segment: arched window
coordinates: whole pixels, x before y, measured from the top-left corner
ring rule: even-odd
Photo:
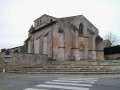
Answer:
[[[79,28],[79,35],[83,35],[83,30],[84,26],[83,23],[80,23]]]

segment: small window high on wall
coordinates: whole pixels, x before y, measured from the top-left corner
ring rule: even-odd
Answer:
[[[42,22],[40,19],[40,24],[41,26]]]
[[[83,30],[84,26],[83,23],[80,23],[79,28],[79,35],[83,35]]]
[[[37,22],[37,27],[39,24],[39,19]]]
[[[54,22],[52,21],[54,20],[50,19],[50,23]]]

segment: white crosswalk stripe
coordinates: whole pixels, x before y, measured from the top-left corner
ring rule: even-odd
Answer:
[[[84,86],[91,87],[93,85],[89,84],[79,84],[71,83],[67,83],[55,82],[44,82],[48,84],[52,84],[65,85],[69,85],[80,86]]]
[[[54,80],[46,82],[45,83],[36,85],[35,88],[27,88],[23,90],[50,90],[53,89],[51,90],[55,89],[54,90],[58,89],[69,90],[89,90],[89,88],[93,86],[93,84],[99,79],[97,78],[81,78],[75,79],[61,78],[56,79],[58,80]]]
[[[66,78],[58,78],[61,80],[98,80],[100,78],[81,78],[77,79],[79,78],[74,79]]]
[[[23,90],[48,90],[46,89],[38,89],[32,88],[28,88]]]
[[[75,90],[89,90],[89,88],[84,88],[78,87],[66,86],[53,85],[41,84],[36,86],[39,87],[46,87],[44,88],[48,87],[46,88],[51,88],[64,89],[69,89],[72,90],[70,89]]]
[[[89,83],[93,83],[92,84],[96,82],[88,81],[75,81],[63,80],[54,80],[52,81],[59,82],[67,82],[78,83],[82,82],[86,83],[85,82]]]

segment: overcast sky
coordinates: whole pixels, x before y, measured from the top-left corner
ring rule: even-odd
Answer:
[[[120,0],[0,0],[0,49],[5,48],[12,48],[14,47],[23,45],[23,43],[28,36],[28,31],[30,27],[33,23],[33,21],[42,15],[45,14],[59,18],[64,17],[79,15],[83,15],[92,23],[99,29],[100,36],[103,37],[106,33],[111,32],[115,33],[118,37],[120,40]],[[120,44],[120,42],[117,43]]]

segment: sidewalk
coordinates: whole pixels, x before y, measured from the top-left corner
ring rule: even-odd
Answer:
[[[120,78],[120,74],[93,74],[95,75],[89,74],[25,74],[11,73],[0,73],[0,77],[49,77],[62,78]]]

